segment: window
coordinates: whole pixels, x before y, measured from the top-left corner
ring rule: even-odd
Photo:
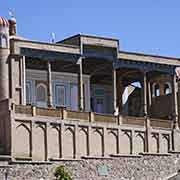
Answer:
[[[160,89],[158,84],[154,83],[152,87],[153,91],[153,97],[160,96]]]
[[[164,86],[164,94],[167,95],[171,93],[171,88],[169,87],[171,87],[169,83],[166,83]]]
[[[47,89],[46,85],[41,83],[42,84],[38,84],[36,90],[36,101],[37,105],[43,106],[47,106]]]
[[[105,94],[104,89],[100,88],[96,88],[95,91],[95,96],[99,96],[98,97],[106,95]]]
[[[99,113],[104,113],[104,99],[102,98],[97,98],[96,101],[96,112]]]
[[[154,87],[155,96],[160,96],[160,92],[159,85],[157,83]]]
[[[77,111],[78,109],[78,88],[77,84],[71,84],[70,95],[70,104],[71,110]]]
[[[7,48],[8,45],[7,38],[4,34],[2,36],[1,34],[0,43],[1,48]]]
[[[105,95],[105,90],[102,88],[95,88],[95,102],[94,100],[95,104],[95,112],[100,113],[104,113],[105,111],[105,107],[104,104],[105,106],[104,102],[105,98],[106,93]]]
[[[32,102],[32,85],[31,81],[26,81],[26,104],[31,104]]]
[[[55,87],[55,105],[62,106],[66,105],[65,104],[65,89],[64,85],[56,84]]]

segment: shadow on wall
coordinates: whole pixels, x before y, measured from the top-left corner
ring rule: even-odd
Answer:
[[[135,130],[130,127],[124,127],[114,126],[95,126],[91,127],[89,123],[88,124],[74,123],[53,123],[48,123],[48,125],[44,122],[37,122],[32,125],[31,126],[31,122],[25,121],[21,122],[19,121],[15,121],[16,126],[15,135],[15,141],[14,147],[15,157],[24,159],[31,158],[35,160],[45,161],[49,159],[67,158],[68,159],[80,158],[83,156],[88,156],[99,157],[108,156],[112,154],[138,154],[145,151],[145,131],[143,127],[141,128],[137,126]],[[152,129],[152,131],[149,138],[150,138],[150,153],[166,153],[170,150],[171,144],[171,130],[162,130],[158,132]]]

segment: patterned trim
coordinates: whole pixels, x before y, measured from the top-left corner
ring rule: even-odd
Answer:
[[[6,18],[0,17],[0,26],[4,27],[8,27],[9,25],[9,24],[8,20],[4,19]]]

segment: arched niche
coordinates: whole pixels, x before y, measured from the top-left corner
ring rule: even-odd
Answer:
[[[47,86],[43,83],[39,83],[38,85],[37,83],[36,90],[36,104],[41,107],[46,107],[47,105]]]
[[[49,145],[48,143],[49,147],[49,157],[52,158],[60,158],[60,136],[59,129],[57,127],[53,126],[49,129]]]
[[[31,138],[30,129],[25,124],[21,124],[17,126],[15,130],[15,144],[14,142],[15,150],[14,148],[15,152],[15,156],[18,157],[31,157]]]
[[[33,159],[37,160],[41,160],[42,161],[46,160],[47,153],[46,155],[47,150],[46,147],[47,149],[46,144],[46,137],[45,126],[40,124],[37,124],[33,129],[33,136],[37,138],[34,138],[33,141]]]
[[[0,37],[0,47],[3,48],[8,48],[8,39],[6,35],[5,34],[1,34]]]
[[[105,148],[106,153],[110,155],[111,154],[117,154],[117,150],[118,142],[117,133],[116,133],[113,131],[108,131],[107,136],[106,144],[107,143],[105,146],[106,150]]]
[[[88,154],[88,140],[87,129],[83,128],[80,128],[78,134],[78,136],[77,145],[78,143],[77,148],[78,148],[77,153],[79,157],[83,156],[87,156]]]
[[[137,133],[133,139],[134,140],[133,145],[134,145],[133,150],[134,153],[137,154],[144,152],[145,148],[144,134],[138,133]]]
[[[94,129],[92,133],[91,142],[91,147],[90,145],[91,151],[92,156],[102,156],[103,145],[102,144],[102,132],[98,129]]]
[[[160,96],[160,88],[159,84],[155,83],[153,83],[152,88],[152,97],[155,97]]]
[[[152,134],[151,139],[150,149],[152,153],[158,153],[159,151],[159,138],[158,134]]]
[[[120,153],[123,154],[132,154],[132,145],[131,138],[132,140],[131,136],[131,132],[127,131],[122,131],[120,138]]]
[[[170,143],[169,140],[170,142],[169,135],[162,135],[161,141],[160,144],[160,152],[163,153],[168,153],[169,151],[169,147]]]
[[[170,82],[166,82],[164,85],[164,94],[167,95],[172,93],[172,87]]]
[[[70,127],[67,127],[64,132],[63,137],[64,138],[63,141],[63,158],[74,158],[75,146],[74,131],[74,129]]]

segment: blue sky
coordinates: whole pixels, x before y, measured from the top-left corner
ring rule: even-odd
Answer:
[[[8,12],[10,10],[14,12],[16,16],[18,29],[18,34],[30,39],[44,41],[50,41],[51,36],[51,32],[55,32],[57,41],[69,36],[79,33],[104,36],[116,38],[120,40],[120,49],[125,51],[140,52],[151,54],[170,56],[180,57],[180,1],[178,0],[120,0],[2,0],[0,7],[0,16],[9,17]]]

